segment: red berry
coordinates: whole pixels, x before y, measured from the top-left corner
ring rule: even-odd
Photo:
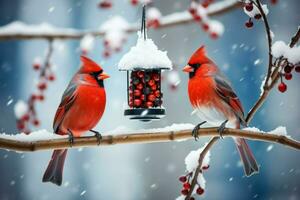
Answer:
[[[103,57],[108,58],[110,56],[110,52],[108,51],[104,51],[103,53]]]
[[[31,100],[33,101],[38,99],[38,96],[34,94],[31,95]]]
[[[189,190],[191,186],[190,183],[187,182],[183,184],[183,187],[188,190]]]
[[[159,90],[156,90],[154,93],[154,94],[156,97],[160,97],[161,94]]]
[[[38,84],[38,89],[41,90],[45,90],[47,88],[47,84],[44,82]]]
[[[202,195],[204,193],[204,189],[203,189],[200,187],[198,187],[196,191],[196,192],[198,195]]]
[[[131,4],[133,5],[137,5],[138,4],[138,0],[131,0]]]
[[[136,90],[138,89],[134,90],[134,96],[140,96],[141,94],[141,90]]]
[[[201,16],[196,13],[195,12],[192,16],[195,21],[201,21],[202,20]]]
[[[271,0],[272,5],[273,4],[276,4],[277,2],[277,0]]]
[[[135,99],[134,101],[134,105],[138,107],[139,106],[141,105],[142,101],[139,99]]]
[[[201,5],[205,8],[207,8],[209,6],[210,2],[206,1],[202,2]]]
[[[153,77],[152,77],[155,81],[159,81],[160,79],[160,78],[159,74],[153,74]]]
[[[193,15],[196,13],[196,9],[194,8],[189,8],[189,12]]]
[[[186,176],[180,176],[179,179],[179,181],[184,183],[184,182],[188,181],[187,180]]]
[[[245,5],[245,9],[250,12],[251,11],[253,10],[253,4],[252,3],[248,3]]]
[[[146,105],[149,109],[149,107],[153,107],[153,103],[149,101],[147,103],[146,101]]]
[[[182,195],[187,195],[189,191],[186,189],[182,189],[181,192]]]
[[[34,63],[33,65],[33,69],[37,71],[38,70],[40,69],[41,65],[38,63]]]
[[[295,67],[295,71],[298,73],[300,73],[300,65],[299,65]]]
[[[101,1],[98,5],[99,7],[105,9],[113,7],[112,6],[112,5],[111,1],[105,0]]]
[[[287,73],[291,73],[291,72],[293,68],[293,67],[294,66],[288,65],[284,67],[284,72]]]
[[[213,39],[217,39],[219,36],[217,33],[213,32],[210,34],[210,37]]]
[[[148,85],[151,86],[155,85],[155,82],[152,78],[150,81],[149,79]]]
[[[246,22],[245,25],[247,28],[252,28],[254,24],[253,23],[250,18],[249,21]]]
[[[108,40],[104,40],[103,43],[105,47],[108,47],[109,45],[109,41]]]
[[[147,23],[148,27],[158,28],[160,25],[160,21],[157,19],[152,19],[154,20],[149,20]]]
[[[205,165],[207,166],[203,166],[202,169],[205,170],[209,169],[209,165]]]
[[[152,102],[155,101],[156,98],[155,95],[151,94],[148,96],[148,100]]]
[[[130,103],[128,104],[131,109],[133,107],[133,103],[132,100],[128,102]]]
[[[287,85],[285,83],[281,82],[278,86],[278,90],[283,93],[287,90]]]
[[[253,17],[258,20],[262,17],[261,14],[257,14]]]
[[[137,75],[139,78],[143,78],[144,76],[144,71],[139,71],[138,70]]]
[[[37,98],[38,100],[43,101],[44,99],[44,95],[38,95]]]
[[[34,119],[32,123],[34,126],[39,126],[40,122],[38,121],[40,120]]]
[[[151,90],[154,91],[157,89],[157,85],[155,83],[152,87],[151,85]]]
[[[55,76],[52,74],[48,76],[48,80],[50,81],[54,81],[55,80]]]
[[[143,89],[143,85],[144,84],[140,83],[136,86],[138,88],[136,89],[142,90]]]
[[[25,127],[25,123],[24,125],[23,121],[19,121],[17,124],[17,128],[20,130],[23,130]]]
[[[205,23],[202,25],[202,27],[204,31],[208,31],[209,29],[209,25]]]
[[[290,73],[285,73],[285,79],[287,80],[291,80],[292,78],[292,74]]]
[[[143,102],[145,99],[145,95],[143,93],[140,97],[140,98]]]
[[[24,121],[28,121],[30,118],[29,114],[25,114],[21,119]]]

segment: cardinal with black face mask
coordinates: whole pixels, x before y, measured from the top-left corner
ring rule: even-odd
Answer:
[[[74,76],[70,82],[62,97],[61,102],[56,112],[53,124],[54,133],[61,135],[69,135],[70,139],[70,142],[73,142],[73,137],[79,137],[84,133],[88,131],[94,132],[99,140],[101,136],[98,132],[92,130],[100,120],[104,112],[106,103],[106,96],[103,80],[110,77],[102,71],[104,70],[93,61],[87,57],[81,56],[82,67],[79,70]],[[52,157],[44,174],[43,178],[43,182],[51,182],[57,185],[62,185],[63,168],[67,152],[67,148],[61,150],[54,150]]]
[[[199,118],[212,126],[219,126],[220,135],[226,124],[226,127],[239,129],[241,125],[246,125],[243,108],[240,101],[227,78],[221,74],[217,66],[206,54],[205,47],[201,46],[191,57],[187,66],[184,67],[183,71],[189,73],[188,89],[188,93],[191,104],[195,110],[195,112]],[[257,163],[251,150],[243,138],[233,138],[235,142],[244,166],[245,176],[249,176],[259,171]],[[197,138],[198,130],[200,128],[199,123],[193,131],[194,138]]]

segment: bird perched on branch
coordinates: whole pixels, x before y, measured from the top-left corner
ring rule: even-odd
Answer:
[[[99,132],[92,130],[100,120],[104,112],[106,103],[106,95],[104,87],[104,79],[110,78],[97,63],[86,57],[81,56],[82,67],[79,70],[74,76],[70,82],[62,97],[61,102],[56,112],[53,124],[54,133],[61,135],[69,135],[69,139],[72,144],[74,141],[74,137],[79,137],[84,133],[88,131],[94,132],[100,144],[101,137]],[[43,182],[51,182],[57,185],[61,185],[64,164],[67,152],[67,149],[62,149],[60,150],[54,150],[50,161],[43,177]]]
[[[183,71],[189,73],[188,89],[188,93],[191,104],[195,110],[195,112],[203,122],[196,126],[193,131],[193,135],[197,140],[199,127],[206,122],[213,126],[218,126],[220,135],[221,135],[225,127],[235,128],[239,129],[241,125],[247,126],[244,116],[244,113],[242,105],[236,94],[233,90],[230,83],[225,76],[221,74],[217,66],[206,54],[205,48],[203,45],[192,55],[187,65],[183,69]],[[251,150],[246,142],[244,138],[234,138],[238,150],[243,163],[246,176],[249,176],[259,171],[257,163]]]

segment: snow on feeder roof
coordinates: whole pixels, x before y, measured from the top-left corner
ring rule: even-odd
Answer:
[[[138,32],[138,38],[137,43],[135,46],[131,47],[130,51],[123,56],[118,65],[119,70],[126,70],[147,69],[166,69],[171,70],[172,68],[172,63],[168,57],[166,51],[162,51],[158,49],[158,48],[155,44],[152,39],[146,38],[146,39],[142,36],[141,32]]]

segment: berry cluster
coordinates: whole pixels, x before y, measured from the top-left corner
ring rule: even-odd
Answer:
[[[179,177],[179,181],[181,182],[183,187],[181,191],[181,194],[185,196],[188,194],[191,189],[191,184],[193,173],[194,172],[191,172],[187,174]],[[204,189],[202,188],[198,182],[196,183],[197,185],[196,194],[201,195],[204,193]],[[207,170],[209,168],[209,164],[208,166],[204,166],[203,165],[202,170]],[[196,200],[194,199],[196,198],[192,197],[191,196],[189,200]]]
[[[213,20],[209,20],[206,12],[206,8],[214,1],[212,0],[205,0],[201,3],[194,1],[193,0],[190,6],[189,11],[195,21],[200,23],[203,30],[204,31],[208,33],[212,39],[216,39],[222,34],[222,30],[220,33],[220,29],[223,30],[223,27],[220,28],[221,24],[220,26],[218,22],[216,26],[216,20],[213,24]],[[217,25],[217,29],[216,27]]]
[[[160,107],[162,104],[162,94],[160,89],[161,85],[160,86],[161,82],[160,71],[158,70],[150,70],[152,71],[146,70],[148,71],[132,71],[130,77],[129,95],[129,99],[128,104],[130,108],[143,108]]]
[[[300,73],[300,63],[299,63],[295,65],[291,64],[293,63],[288,63],[283,69],[284,73],[281,73],[280,76],[280,84],[278,86],[278,90],[283,93],[287,90],[287,85],[284,83],[283,78],[284,76],[285,80],[291,80],[293,76],[292,73],[292,72],[294,68],[297,73]]]
[[[51,69],[51,65],[48,59],[45,63],[43,67],[42,66],[41,62],[39,60],[35,60],[32,65],[33,69],[34,70],[40,73],[39,76],[39,80],[37,86],[37,92],[34,93],[30,95],[30,97],[27,102],[28,106],[28,110],[27,111],[24,115],[17,119],[17,129],[27,134],[31,133],[30,132],[30,125],[32,125],[36,127],[40,125],[40,121],[38,120],[36,111],[35,106],[37,102],[43,102],[45,98],[44,93],[47,88],[48,81],[49,82],[51,82],[55,80],[55,76],[53,70]]]
[[[252,12],[254,8],[255,5],[254,5],[252,1],[248,3],[247,2],[244,6],[244,9],[249,12]],[[249,17],[249,19],[245,24],[246,27],[248,28],[252,28],[254,24],[252,20],[252,17]],[[260,13],[256,13],[255,15],[254,13],[254,19],[258,20],[261,19],[262,15]]]

